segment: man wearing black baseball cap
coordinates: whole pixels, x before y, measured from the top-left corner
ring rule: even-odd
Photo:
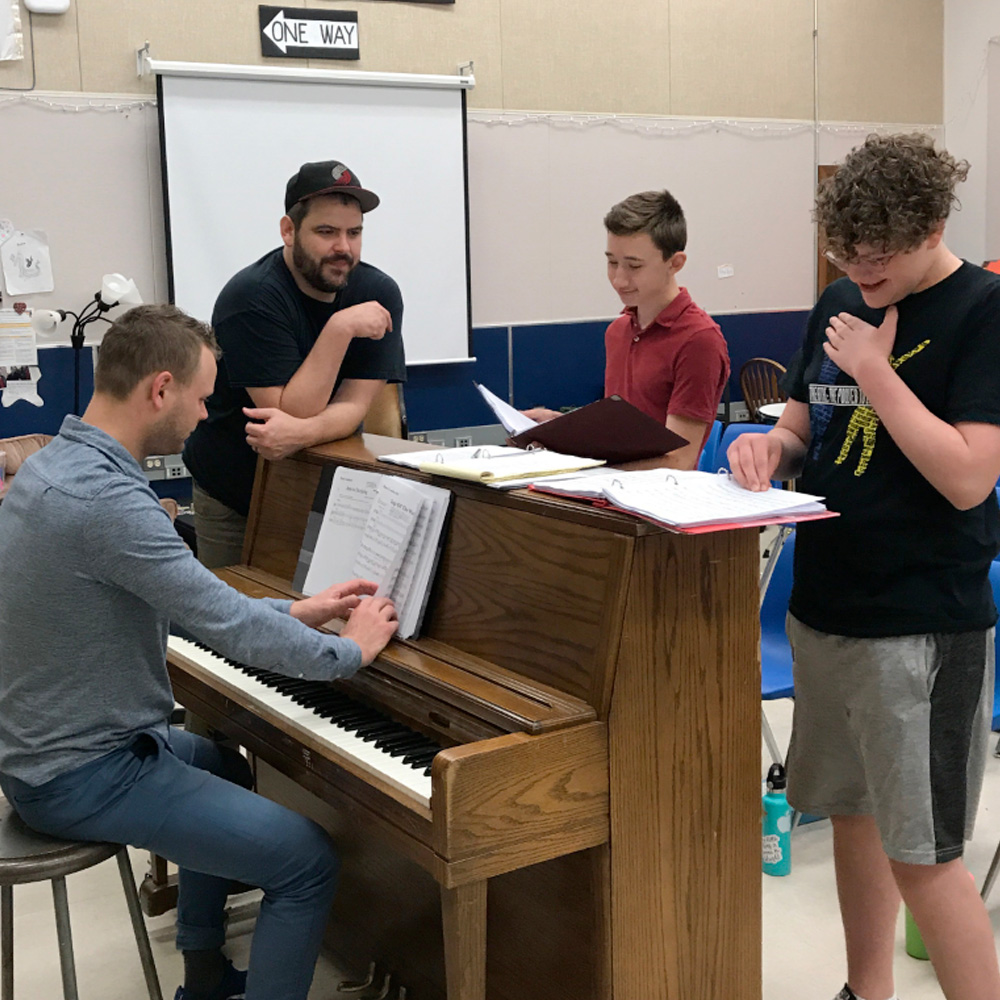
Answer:
[[[237,273],[220,292],[211,321],[223,352],[213,393],[207,402],[208,416],[187,441],[183,458],[193,477],[199,558],[210,567],[239,563],[257,456],[276,460],[310,445],[349,436],[357,429],[384,383],[405,381],[405,365],[401,335],[402,299],[397,283],[378,268],[360,261],[363,215],[379,206],[379,200],[343,162],[332,160],[303,164],[286,185],[284,216],[279,224],[283,245]]]

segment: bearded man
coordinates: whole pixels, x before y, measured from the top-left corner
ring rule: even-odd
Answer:
[[[405,362],[401,335],[402,297],[395,280],[361,259],[363,215],[379,205],[379,196],[362,187],[357,175],[338,160],[304,163],[287,185],[280,230],[283,244],[239,272],[225,285],[215,304],[211,323],[223,352],[213,392],[207,403],[208,415],[188,441],[182,456],[194,480],[195,523],[199,558],[209,568],[240,563],[257,456],[278,460],[304,447],[349,436],[359,427],[384,383],[405,381]]]

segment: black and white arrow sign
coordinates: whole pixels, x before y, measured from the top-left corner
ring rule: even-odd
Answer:
[[[328,11],[260,5],[259,13],[262,52],[263,56],[294,58],[360,59],[357,15],[355,11],[332,10]]]

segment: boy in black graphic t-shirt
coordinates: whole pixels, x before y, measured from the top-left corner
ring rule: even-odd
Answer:
[[[921,135],[870,137],[818,191],[817,212],[831,257],[848,275],[825,290],[810,317],[805,343],[787,373],[788,406],[771,433],[739,437],[728,452],[735,476],[749,489],[764,489],[772,478],[800,478],[803,491],[823,495],[840,518],[801,525],[797,530],[795,576],[788,625],[795,661],[795,718],[789,756],[789,798],[798,809],[832,816],[834,853],[848,964],[843,1000],[893,999],[892,954],[900,896],[913,912],[948,1000],[997,1000],[1000,982],[991,924],[961,858],[975,818],[992,707],[994,607],[987,572],[1000,547],[1000,517],[995,491],[1000,465],[1000,278],[955,257],[941,239],[956,187],[969,170]]]

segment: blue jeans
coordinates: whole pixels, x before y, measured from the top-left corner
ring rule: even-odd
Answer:
[[[231,880],[259,886],[264,892],[251,950],[246,1000],[305,1000],[310,986],[328,912],[335,892],[339,863],[330,839],[317,824],[248,790],[252,778],[246,761],[234,751],[184,731],[171,729],[166,744],[157,736],[142,733],[131,745],[35,787],[2,775],[0,786],[23,820],[34,829],[64,838],[122,843],[152,851],[180,866],[176,945],[184,951],[221,948],[225,938],[224,907]]]

